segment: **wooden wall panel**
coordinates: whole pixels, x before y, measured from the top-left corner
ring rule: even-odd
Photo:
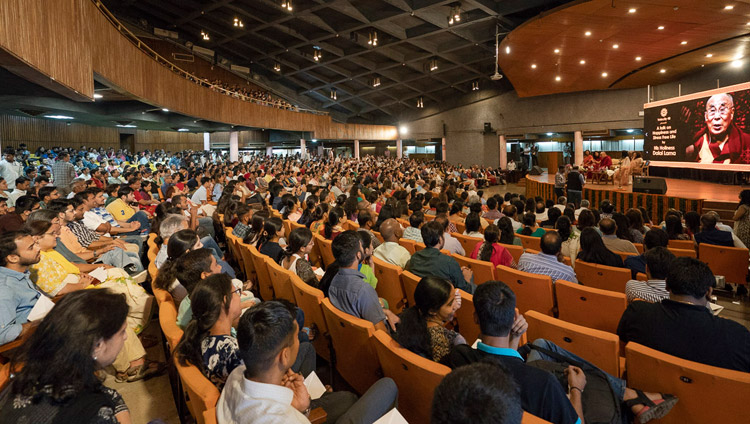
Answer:
[[[83,145],[90,147],[102,147],[119,149],[119,133],[116,128],[91,126],[82,124],[72,123],[68,125],[64,122],[46,119],[7,115],[0,115],[0,138],[3,148],[7,146],[18,147],[20,143],[25,143],[29,151],[33,152],[40,147],[50,148],[58,146],[73,147],[78,148]]]
[[[203,133],[178,132],[137,130],[135,137],[135,147],[137,151],[162,149],[166,151],[176,152],[188,149],[191,150],[203,150]]]

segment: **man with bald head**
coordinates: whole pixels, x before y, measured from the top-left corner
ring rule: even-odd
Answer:
[[[704,116],[706,127],[697,134],[698,138],[695,142],[686,148],[686,153],[688,160],[693,160],[700,163],[750,163],[750,156],[747,151],[750,147],[750,135],[743,132],[733,121],[735,109],[732,96],[728,94],[717,94],[708,99]]]
[[[382,222],[380,228],[382,237],[384,238],[384,242],[374,250],[374,256],[379,259],[391,264],[404,268],[411,257],[409,251],[397,243],[402,235],[402,230],[400,225],[393,217]]]
[[[599,228],[602,233],[602,239],[606,247],[613,252],[623,252],[639,254],[639,252],[630,240],[619,239],[616,234],[617,230],[617,226],[614,220],[610,218],[602,218],[599,223]]]

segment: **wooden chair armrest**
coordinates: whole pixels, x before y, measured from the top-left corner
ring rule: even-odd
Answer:
[[[311,410],[310,414],[308,418],[312,424],[324,424],[327,420],[327,414],[323,408],[319,407]]]

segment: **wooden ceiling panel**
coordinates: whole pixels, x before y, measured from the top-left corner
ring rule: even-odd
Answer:
[[[557,10],[527,22],[514,30],[501,42],[499,64],[519,95],[523,97],[568,92],[660,83],[695,70],[706,62],[694,60],[705,56],[705,49],[726,41],[725,50],[737,50],[739,41],[736,37],[750,33],[750,0],[733,0],[734,9],[724,10],[725,3],[701,0],[640,0],[618,3],[613,8],[611,0],[591,0]],[[737,53],[714,57],[714,62],[720,58],[735,57]],[[668,66],[670,72],[660,73],[662,66]]]

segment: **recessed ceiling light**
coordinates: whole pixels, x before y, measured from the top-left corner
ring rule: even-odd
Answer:
[[[47,115],[44,117],[52,119],[65,120],[73,120],[74,118],[70,116],[60,115]]]
[[[116,124],[116,127],[125,128],[135,128],[138,126],[131,124],[124,124],[126,125],[120,124]]]
[[[618,49],[619,48],[619,44],[614,44],[612,47],[615,49]]]
[[[549,132],[545,134],[548,136],[552,136],[554,133]]]
[[[628,11],[628,13],[632,14],[636,12],[636,9],[634,8],[630,8]]]
[[[636,57],[635,58],[636,61],[640,61],[643,59],[639,56],[638,56]]]
[[[537,67],[537,65],[536,64],[532,64],[531,67],[532,69],[536,69]]]
[[[586,31],[585,34],[585,36],[591,36],[591,31]]]
[[[628,133],[632,133],[635,131],[632,129],[627,129],[626,132]]]
[[[560,53],[560,50],[558,49],[554,49],[554,53]]]
[[[732,67],[737,68],[741,67],[743,63],[742,60],[736,60],[731,63]]]
[[[176,130],[179,132],[187,132],[190,130],[186,128],[180,128]]]
[[[607,77],[608,75],[608,73],[606,72],[604,72],[600,75],[603,77]]]
[[[162,111],[165,112],[169,112],[169,109],[165,108],[162,108]]]
[[[731,10],[735,7],[732,5],[726,5],[724,8],[724,10]]]
[[[560,81],[561,79],[561,77],[560,76],[556,76],[555,79],[556,81]]]
[[[663,26],[658,26],[658,28],[656,29],[660,30],[664,30],[665,27],[662,25]]]
[[[682,45],[686,45],[687,43],[687,41],[681,41],[680,45],[681,44]]]
[[[710,58],[714,55],[710,53],[708,54],[706,54],[707,59],[708,58]]]
[[[93,96],[94,99],[99,99],[103,98],[103,95],[96,93]]]
[[[506,54],[509,54],[510,52],[510,47],[508,46],[507,45],[505,50]]]
[[[586,61],[582,59],[583,60],[581,60],[578,62],[582,65],[586,63]]]
[[[660,73],[666,73],[666,69],[660,69]]]

